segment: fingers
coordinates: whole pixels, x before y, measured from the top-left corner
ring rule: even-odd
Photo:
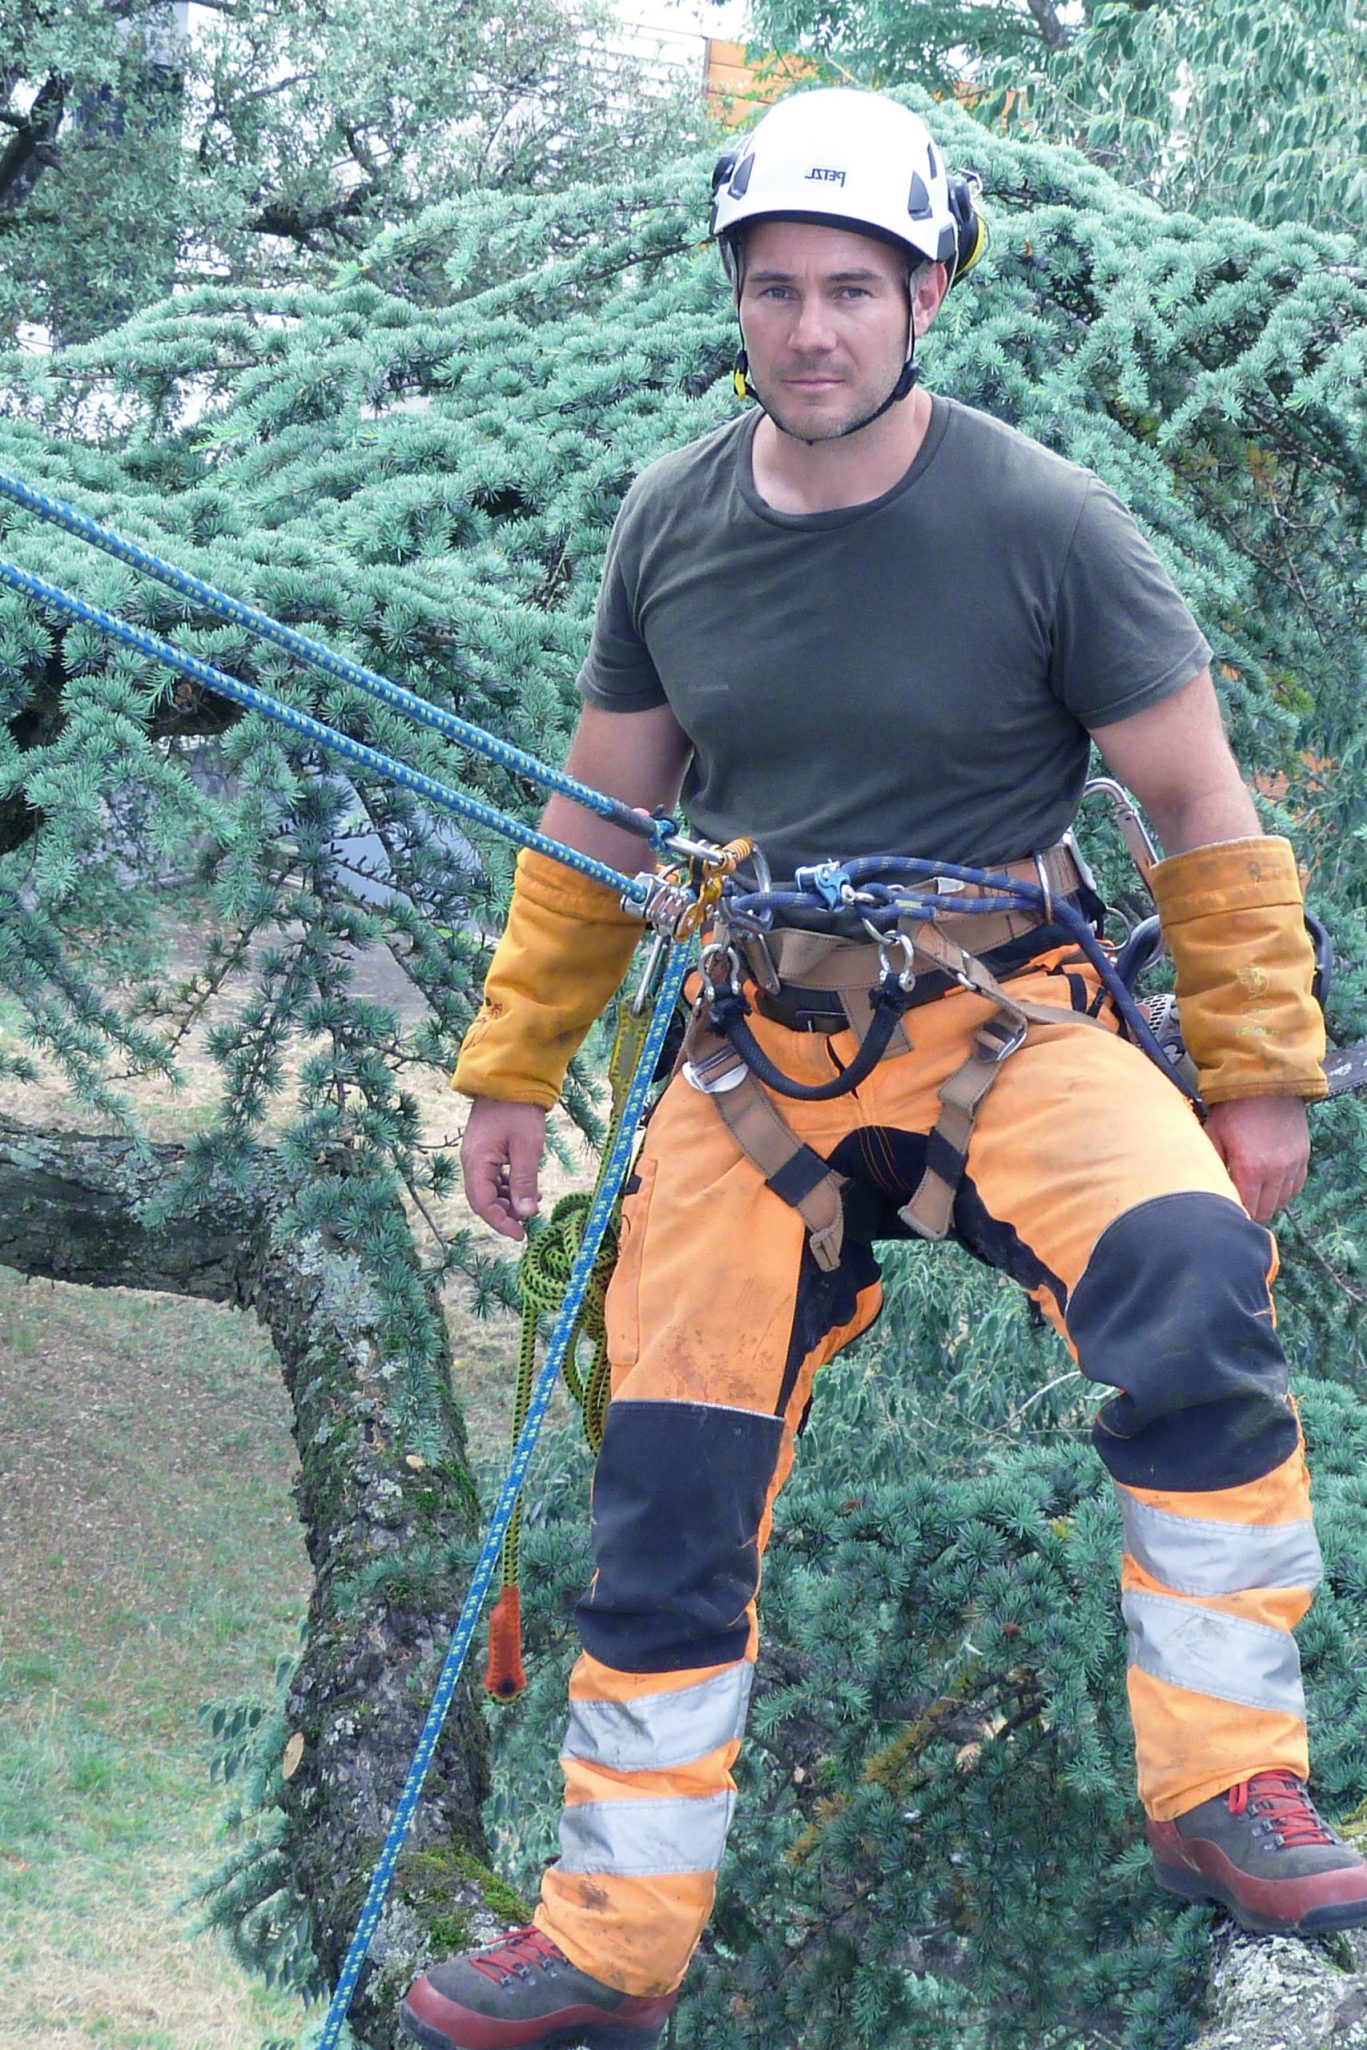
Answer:
[[[1291,1099],[1253,1099],[1216,1105],[1211,1109],[1206,1129],[1232,1179],[1241,1202],[1252,1218],[1264,1225],[1299,1193],[1306,1179],[1309,1151],[1303,1104]]]
[[[506,1163],[484,1158],[471,1160],[462,1155],[466,1198],[473,1213],[500,1234],[515,1240],[521,1240],[525,1235],[508,1199]]]
[[[472,1110],[460,1151],[467,1200],[473,1213],[498,1233],[520,1243],[525,1237],[525,1220],[536,1214],[539,1204],[539,1164],[544,1140],[545,1114],[534,1106],[480,1102]]]
[[[512,1215],[520,1225],[526,1218],[535,1218],[541,1195],[539,1172],[541,1165],[541,1131],[533,1137],[519,1122],[508,1135],[508,1162],[502,1183],[504,1198]]]

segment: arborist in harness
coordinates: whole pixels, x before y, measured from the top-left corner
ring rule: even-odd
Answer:
[[[1021,1283],[1103,1390],[1093,1434],[1124,1515],[1122,1586],[1139,1785],[1159,1884],[1187,1898],[1220,1901],[1250,1930],[1307,1933],[1367,1922],[1367,1867],[1313,1807],[1295,1627],[1321,1574],[1301,1438],[1269,1299],[1277,1252],[1266,1222],[1301,1188],[1308,1156],[1305,1100],[1323,1094],[1324,1039],[1292,848],[1265,835],[1227,745],[1201,633],[1136,525],[1098,477],[918,382],[917,343],[983,243],[972,178],[951,175],[920,118],[881,95],[841,89],[790,95],[717,170],[713,219],[743,332],[736,387],[757,406],[648,468],[627,492],[608,553],[569,768],[585,782],[645,809],[678,806],[714,844],[751,836],[777,878],[829,910],[747,926],[740,910],[713,935],[682,1060],[646,1130],[605,1310],[613,1386],[593,1490],[594,1577],[578,1609],[583,1649],[571,1679],[560,1858],[546,1874],[533,1928],[424,1973],[401,2009],[408,2033],[431,2050],[510,2050],[581,2041],[604,2050],[657,2043],[711,1906],[756,1657],[760,1560],[817,1369],[871,1324],[881,1305],[874,1241],[893,1233],[949,1236]],[[572,1052],[621,979],[640,926],[600,884],[524,852],[508,919],[454,1081],[473,1100],[461,1155],[472,1209],[513,1240],[535,1210],[544,1125]],[[1122,1029],[1097,969],[1058,923],[1087,887],[1067,836],[1093,742],[1154,823],[1166,854],[1151,872],[1206,1120]],[[944,863],[934,921],[871,915],[857,857],[897,853]],[[631,860],[624,833],[555,797],[545,830],[608,863]],[[1038,912],[989,905],[955,865],[1037,882]]]

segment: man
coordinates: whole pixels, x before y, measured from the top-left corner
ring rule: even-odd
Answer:
[[[815,1372],[878,1313],[872,1232],[851,1227],[854,1195],[927,1229],[916,1206],[935,1183],[959,1241],[1027,1286],[1092,1378],[1110,1387],[1094,1432],[1125,1514],[1124,1597],[1141,1792],[1160,1884],[1187,1897],[1220,1900],[1250,1929],[1307,1931],[1367,1921],[1367,1869],[1311,1806],[1295,1627],[1319,1573],[1303,1455],[1267,1294],[1276,1254],[1265,1221],[1302,1186],[1308,1154],[1304,1099],[1322,1093],[1322,1037],[1291,849],[1265,837],[1225,741],[1201,635],[1145,541],[1099,481],[994,421],[918,387],[914,351],[979,240],[971,205],[916,116],[880,96],[840,89],[783,100],[720,172],[714,216],[743,331],[738,378],[760,407],[649,468],[628,493],[609,551],[570,768],[583,781],[646,808],[676,804],[713,840],[752,834],[780,877],[816,860],[892,851],[1043,876],[1056,893],[1080,885],[1062,839],[1082,789],[1090,738],[1151,815],[1167,853],[1154,881],[1209,1115],[1204,1130],[1174,1086],[1095,1010],[1096,981],[1044,920],[986,941],[988,965],[1031,1023],[964,1122],[958,1168],[935,1138],[994,1004],[928,974],[900,1038],[853,1095],[780,1104],[799,1174],[766,1170],[697,1062],[676,1076],[649,1126],[607,1306],[614,1390],[594,1486],[595,1577],[579,1609],[584,1651],[572,1678],[560,1860],[546,1875],[534,1929],[424,1974],[404,2003],[407,2030],[432,2050],[655,2044],[711,1905],[754,1661],[760,1556]],[[461,1154],[472,1208],[514,1240],[535,1210],[544,1121],[575,1045],[620,978],[637,927],[600,887],[524,854],[509,921],[454,1080],[474,1101]],[[777,934],[781,987],[751,990],[755,1035],[789,1077],[829,1084],[858,1049],[839,995],[781,967],[812,934]],[[636,865],[628,837],[557,797],[545,830],[616,866]],[[842,1222],[817,1228],[810,1200],[835,1189]]]

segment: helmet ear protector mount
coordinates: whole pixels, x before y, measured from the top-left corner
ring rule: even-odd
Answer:
[[[873,237],[904,253],[910,277],[925,264],[943,264],[952,287],[978,263],[987,244],[987,227],[978,202],[983,181],[975,171],[950,174],[920,116],[882,95],[857,89],[833,88],[794,93],[770,108],[749,137],[718,160],[713,173],[711,227],[738,299],[743,279],[744,227],[774,220],[810,221]],[[918,375],[913,337],[897,384],[876,411],[840,431],[849,435],[868,425],[911,391]],[[732,378],[738,398],[752,395],[743,347]]]

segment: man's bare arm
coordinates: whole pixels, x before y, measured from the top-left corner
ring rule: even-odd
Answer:
[[[1192,681],[1158,704],[1128,719],[1095,730],[1094,737],[1110,769],[1129,788],[1153,823],[1165,854],[1176,855],[1202,845],[1257,835],[1264,829],[1229,747],[1210,673],[1204,669]],[[1294,1095],[1242,1098],[1211,1106],[1206,1128],[1251,1215],[1263,1223],[1301,1190],[1309,1162],[1309,1135],[1304,1103]]]
[[[579,781],[645,811],[674,807],[692,748],[668,705],[630,713],[609,712],[585,705],[565,766]],[[569,799],[553,795],[542,817],[542,831],[586,854],[631,874],[654,864],[645,844]]]
[[[1093,736],[1109,768],[1134,795],[1153,824],[1165,853],[1171,856],[1201,845],[1260,834],[1263,830],[1250,795],[1230,749],[1209,670],[1201,670],[1190,682],[1157,704],[1129,718],[1095,729]]]

